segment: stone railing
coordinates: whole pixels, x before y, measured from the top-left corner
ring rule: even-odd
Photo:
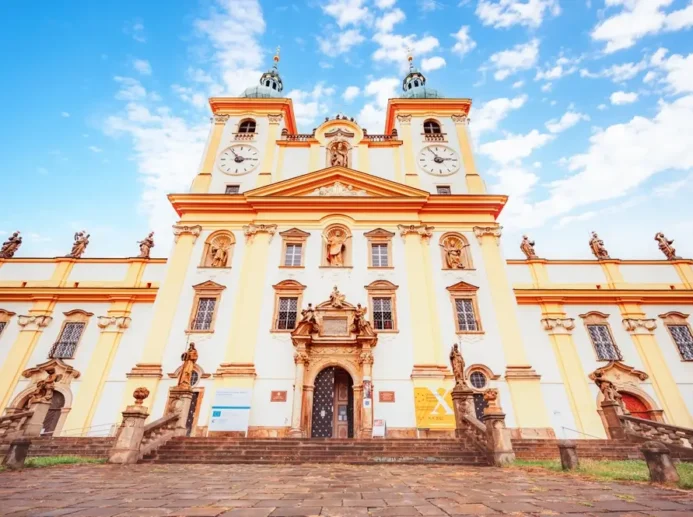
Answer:
[[[314,134],[283,134],[281,138],[287,141],[306,141],[310,140],[314,138]]]
[[[425,142],[445,142],[447,141],[446,134],[447,133],[425,133],[423,134]]]
[[[489,449],[486,425],[475,417],[469,414],[463,415],[464,422],[467,424],[465,431],[466,431],[465,435],[470,437],[475,446],[486,453]]]
[[[254,133],[235,133],[234,136],[234,140],[237,141],[251,141],[255,139],[256,134]]]
[[[180,417],[179,413],[171,413],[145,426],[143,435],[139,450],[139,457],[141,458],[147,454],[154,451],[174,437],[176,433],[177,424]]]
[[[0,417],[0,442],[11,440],[19,437],[23,435],[26,427],[34,413],[33,411],[28,410]]]
[[[373,142],[381,142],[397,140],[398,136],[397,135],[375,134],[368,134],[363,137],[366,139]]]
[[[655,440],[673,446],[689,449],[693,449],[693,429],[685,428],[625,415],[620,415],[620,420],[627,435],[646,440]]]

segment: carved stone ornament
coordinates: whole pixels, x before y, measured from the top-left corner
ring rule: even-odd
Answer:
[[[630,333],[637,334],[649,334],[653,333],[657,326],[656,319],[636,318],[624,318],[622,322],[626,331]]]
[[[534,248],[535,242],[530,240],[527,235],[523,235],[523,239],[520,246],[521,251],[523,252],[528,260],[539,259],[535,252]]]
[[[40,380],[36,383],[35,388],[29,399],[29,404],[42,403],[40,402],[50,403],[53,397],[56,383],[60,382],[62,378],[62,374],[57,374],[55,368],[48,368],[46,371],[47,375],[44,379]]]
[[[328,266],[338,267],[342,267],[346,264],[347,254],[347,241],[352,238],[345,230],[345,229],[339,226],[335,226],[330,228],[322,235],[325,247],[325,259]]]
[[[453,114],[451,117],[454,123],[457,124],[467,124],[469,119],[467,115],[465,114]]]
[[[371,365],[374,363],[374,359],[373,354],[369,351],[364,351],[359,355],[359,359],[358,360],[359,364],[367,364]]]
[[[543,318],[541,321],[545,330],[555,334],[569,334],[574,330],[575,326],[575,322],[574,318]]]
[[[327,149],[327,162],[328,166],[337,167],[351,167],[350,158],[350,154],[351,148],[348,142],[340,138],[330,143]]]
[[[356,196],[363,197],[368,195],[366,191],[362,189],[356,190],[350,185],[345,185],[338,181],[331,186],[325,186],[317,188],[309,195],[314,196],[339,197],[347,197]]]
[[[486,409],[491,411],[496,412],[500,411],[499,397],[499,393],[498,389],[492,388],[485,391],[483,395],[484,400],[487,405]]]
[[[146,238],[141,241],[138,241],[139,246],[140,250],[139,258],[150,258],[150,254],[151,250],[155,245],[153,237],[154,233],[155,232],[151,232]]]
[[[427,240],[432,237],[433,226],[423,225],[403,225],[399,224],[398,227],[401,236],[404,237],[410,234],[415,234],[419,235],[422,239]]]
[[[172,228],[175,239],[174,239],[177,243],[181,235],[189,234],[193,236],[193,241],[194,243],[202,232],[202,226],[198,225],[173,225]]]
[[[131,318],[127,316],[97,316],[97,325],[100,329],[104,331],[108,330],[117,331],[122,331],[129,328],[131,322]]]
[[[39,330],[44,328],[48,326],[53,320],[52,316],[44,315],[40,315],[36,316],[32,315],[18,315],[18,325],[24,330]]]
[[[71,250],[67,257],[78,259],[84,254],[89,243],[89,239],[90,235],[86,233],[86,231],[75,232],[74,238],[74,242]]]
[[[302,363],[305,365],[309,363],[309,356],[306,352],[300,351],[298,351],[294,353],[294,362],[297,364]]]
[[[399,114],[398,113],[397,118],[401,125],[410,125],[412,117],[412,115],[410,114]]]
[[[277,113],[279,114],[268,114],[268,116],[269,124],[276,125],[280,123],[283,119],[283,114],[281,113]]]
[[[464,385],[465,379],[465,362],[459,350],[459,344],[454,344],[452,348],[449,356],[452,370],[455,381],[455,386]]]
[[[598,236],[596,232],[592,232],[591,237],[589,244],[591,250],[594,256],[599,260],[610,259],[609,254],[604,245],[604,242]]]
[[[608,364],[595,370],[595,371],[589,374],[589,378],[593,381],[600,378],[609,380],[618,386],[631,385],[636,385],[649,378],[648,374],[633,367],[627,365],[620,361],[610,361]]]
[[[676,255],[676,251],[672,245],[675,240],[668,240],[662,232],[658,232],[654,238],[658,243],[659,250],[665,255],[668,260],[677,260],[681,258]]]
[[[474,226],[473,229],[475,235],[480,243],[483,243],[483,237],[487,236],[491,236],[495,238],[496,244],[500,244],[500,240],[502,233],[502,226],[492,227],[486,227]]]
[[[249,238],[254,236],[259,233],[267,233],[272,237],[276,232],[277,228],[277,224],[250,224],[243,227],[244,235]]]
[[[219,124],[224,124],[229,120],[230,116],[229,114],[215,114],[213,117],[214,123]]]
[[[133,395],[135,401],[135,405],[140,406],[142,405],[144,400],[149,397],[150,391],[145,387],[139,387],[134,390]]]
[[[183,363],[178,378],[177,387],[183,389],[191,389],[192,385],[192,374],[195,369],[195,365],[198,359],[198,353],[193,342],[188,345],[188,350],[181,355],[181,360]]]
[[[0,249],[0,258],[12,258],[21,245],[22,241],[22,238],[19,231],[15,231],[2,245]]]

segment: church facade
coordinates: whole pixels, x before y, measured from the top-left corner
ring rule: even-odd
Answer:
[[[468,385],[475,391],[476,411],[482,411],[484,390],[498,388],[500,404],[516,437],[602,438],[606,435],[595,378],[599,374],[616,384],[627,410],[635,416],[693,428],[693,341],[689,315],[693,309],[693,260],[677,257],[670,241],[657,235],[663,260],[621,260],[611,257],[596,233],[590,243],[595,260],[549,260],[527,238],[521,243],[505,242],[498,220],[508,197],[488,193],[475,164],[468,128],[471,99],[443,98],[413,66],[404,81],[401,97],[389,100],[383,134],[373,134],[349,117],[328,118],[308,134],[298,133],[291,100],[282,97],[283,83],[276,65],[240,98],[210,98],[213,116],[208,143],[189,192],[168,196],[180,219],[173,227],[175,241],[167,259],[149,258],[154,236],[146,237],[131,258],[88,258],[88,233],[80,232],[68,257],[23,258],[17,235],[5,243],[0,260],[0,408],[9,413],[23,409],[37,382],[51,373],[60,375],[44,430],[57,436],[110,434],[136,388],[146,387],[151,420],[164,415],[181,376],[181,355],[195,343],[195,369],[184,372],[195,394],[187,423],[189,434],[200,436],[226,431],[214,424],[230,393],[245,393],[245,431],[249,437],[371,437],[375,422],[390,438],[448,435],[455,428],[450,393],[454,383],[449,357],[452,344],[460,344]],[[502,247],[521,245],[527,260],[505,260]]]

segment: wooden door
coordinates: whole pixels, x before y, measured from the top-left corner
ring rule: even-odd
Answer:
[[[335,406],[334,425],[334,436],[337,438],[350,438],[350,410],[349,400],[350,384],[350,377],[346,371],[339,369],[335,373],[334,408]]]
[[[630,412],[631,416],[642,419],[653,420],[649,412],[649,408],[647,406],[640,398],[633,395],[629,393],[620,392],[624,404],[627,410]]]
[[[192,398],[189,411],[187,416],[186,423],[186,436],[190,436],[195,422],[196,409],[197,407],[199,396],[199,391],[193,391]]]
[[[316,377],[314,385],[314,393],[311,428],[311,437],[320,438],[333,438],[334,428],[335,372],[335,367],[328,367],[321,371]]]
[[[42,434],[47,435],[53,435],[61,415],[65,402],[64,396],[59,391],[54,391],[50,404],[49,409],[43,422],[42,430]]]

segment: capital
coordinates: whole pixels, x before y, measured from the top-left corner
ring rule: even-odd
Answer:
[[[465,114],[453,114],[451,117],[454,123],[456,124],[460,124],[467,125],[469,120],[467,115]]]
[[[296,364],[300,364],[307,365],[309,362],[309,357],[307,353],[302,351],[296,351],[294,355],[294,361]]]
[[[473,229],[474,233],[478,240],[481,245],[485,236],[490,236],[495,238],[497,246],[500,244],[500,238],[502,234],[502,226],[491,227],[487,227],[475,226]]]
[[[260,233],[267,233],[272,237],[276,232],[277,228],[277,224],[250,224],[243,227],[244,234],[247,238],[251,238]]]
[[[52,322],[53,318],[47,315],[18,315],[18,325],[24,330],[40,330],[48,326]]]
[[[270,126],[271,125],[277,125],[283,120],[283,116],[282,112],[277,114],[268,114],[268,118]]]
[[[423,225],[403,225],[399,224],[398,227],[400,234],[403,238],[411,234],[419,235],[423,240],[428,241],[432,236],[432,232],[435,228],[433,226]]]
[[[622,320],[625,330],[632,334],[652,334],[656,328],[657,324],[656,319],[634,318],[626,318]]]
[[[104,332],[108,331],[113,332],[122,332],[128,328],[129,328],[131,322],[131,318],[127,316],[97,316],[97,326]]]
[[[398,113],[397,118],[401,125],[410,125],[411,123],[412,115],[410,114],[399,114]]]
[[[363,364],[372,365],[374,362],[373,354],[369,351],[365,351],[360,354],[360,355],[358,360],[359,364]]]
[[[230,117],[230,115],[226,114],[216,114],[213,116],[213,120],[215,124],[224,124],[227,122]]]
[[[548,331],[553,334],[571,334],[575,327],[575,322],[574,318],[544,318],[540,321],[543,324],[544,330]]]
[[[172,225],[173,233],[175,237],[175,242],[178,242],[180,236],[182,235],[189,234],[193,236],[193,242],[195,242],[200,234],[202,230],[202,226],[198,225]]]

